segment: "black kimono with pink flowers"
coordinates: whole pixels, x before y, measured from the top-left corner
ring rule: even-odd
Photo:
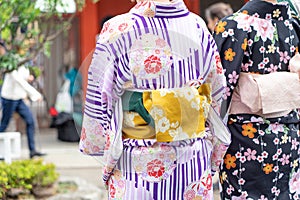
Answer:
[[[300,142],[299,127],[299,112],[295,110],[286,115],[278,118],[264,118],[257,115],[249,114],[229,115],[228,120],[228,126],[232,135],[232,142],[227,152],[224,157],[224,161],[220,172],[220,180],[222,188],[221,195],[222,199],[242,199],[269,200],[277,199],[282,200],[295,199],[299,199],[300,189],[300,181],[299,158],[300,150],[299,146]],[[231,99],[232,93],[238,82],[240,73],[244,72],[264,74],[280,71],[289,71],[288,66],[290,58],[298,51],[299,39],[297,33],[298,27],[291,17],[288,5],[284,4],[274,4],[259,0],[253,0],[248,3],[236,13],[221,20],[216,27],[214,35],[220,53],[223,66],[226,70],[227,84],[226,96],[228,108]],[[281,88],[273,88],[279,90]]]

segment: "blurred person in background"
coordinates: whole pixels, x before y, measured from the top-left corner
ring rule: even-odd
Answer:
[[[17,112],[26,123],[26,132],[27,136],[28,146],[30,153],[29,155],[31,159],[36,156],[43,156],[46,154],[36,151],[34,134],[35,136],[35,122],[32,114],[28,106],[25,104],[24,99],[28,97],[33,101],[37,101],[42,100],[42,95],[33,87],[28,83],[34,80],[34,76],[30,75],[30,71],[24,66],[22,66],[17,69],[10,72],[5,72],[4,77],[1,93],[2,113],[2,117],[0,127],[0,134],[5,131],[8,126],[10,121],[13,116],[14,112]],[[0,55],[4,55],[6,53],[6,49],[4,43],[0,43]]]
[[[109,199],[121,199],[125,200],[142,199],[178,200],[189,199],[213,199],[212,176],[218,168],[230,139],[228,130],[219,117],[219,112],[225,85],[225,79],[219,57],[214,40],[207,30],[205,22],[197,15],[190,12],[187,8],[183,0],[154,0],[152,1],[140,1],[127,13],[114,17],[105,23],[100,34],[88,73],[88,82],[83,122],[80,145],[80,149],[83,153],[94,156],[105,156],[103,179],[108,189]]]
[[[233,9],[231,8],[230,4],[222,2],[218,2],[218,3],[213,4],[206,9],[205,12],[205,17],[207,22],[207,26],[211,33],[213,33],[216,25],[220,19],[224,18],[224,17],[232,14],[233,13]]]
[[[292,17],[288,3],[279,3],[275,0],[251,0],[237,12],[219,21],[214,33],[214,37],[218,47],[227,79],[226,104],[229,116],[226,117],[227,124],[231,132],[232,141],[224,158],[220,173],[221,190],[221,199],[250,199],[257,200],[265,199],[294,200],[300,198],[300,174],[299,165],[300,141],[299,128],[300,116],[296,109],[300,107],[300,84],[298,75],[299,71],[290,67],[290,61],[295,59],[298,52],[299,39],[300,35],[296,31],[295,27],[299,26]]]

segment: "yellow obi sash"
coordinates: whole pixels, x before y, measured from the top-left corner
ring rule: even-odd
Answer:
[[[168,142],[205,137],[205,122],[208,115],[209,109],[211,102],[211,89],[209,84],[204,84],[197,88],[193,87],[187,87],[171,89],[161,89],[143,92],[140,99],[135,97],[131,98],[136,100],[130,101],[129,99],[129,106],[125,106],[124,112],[123,135],[125,138],[144,139],[155,139],[159,142]],[[141,103],[145,107],[141,108]]]

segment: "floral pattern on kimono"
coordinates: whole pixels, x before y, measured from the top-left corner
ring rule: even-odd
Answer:
[[[299,118],[299,113],[294,110],[286,116],[267,119],[257,115],[245,114],[229,115],[228,120],[228,126],[232,136],[232,141],[224,157],[224,161],[221,166],[220,177],[221,186],[222,190],[221,195],[222,199],[253,199],[257,200],[284,199],[299,199],[299,192],[294,187],[300,183],[294,178],[298,176],[299,164],[300,164],[299,155],[300,151]],[[232,93],[239,81],[240,72],[251,73],[266,74],[274,72],[285,71],[289,71],[289,61],[294,54],[298,51],[299,39],[300,35],[296,32],[294,28],[300,26],[290,17],[290,12],[286,3],[276,4],[258,0],[253,0],[249,2],[237,12],[221,20],[218,24],[215,29],[214,37],[217,43],[225,73],[227,80],[227,85],[225,98],[227,101],[227,109],[230,104]]]

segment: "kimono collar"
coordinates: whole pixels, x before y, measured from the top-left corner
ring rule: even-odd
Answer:
[[[147,17],[156,17],[173,18],[177,18],[185,16],[189,14],[189,11],[186,6],[183,0],[173,0],[173,1],[166,3],[159,2],[153,1],[145,1],[137,3],[136,6],[131,9],[130,13],[133,13]]]
[[[240,10],[240,12],[241,12],[251,15],[261,18],[265,19],[284,20],[289,19],[292,17],[291,16],[288,3],[279,3],[275,4],[261,0],[252,0],[243,6]]]

